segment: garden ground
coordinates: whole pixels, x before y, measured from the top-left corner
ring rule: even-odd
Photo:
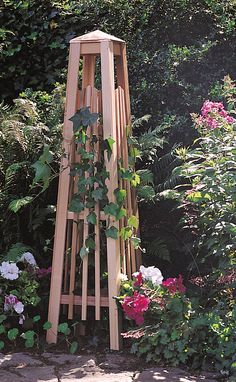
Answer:
[[[211,382],[215,382],[219,381],[218,376],[211,373],[206,373],[199,375],[194,375],[178,368],[147,367],[135,357],[128,355],[116,354],[112,353],[102,354],[73,355],[58,353],[31,354],[27,353],[11,353],[6,354],[0,354],[0,382],[66,382],[71,381],[75,382],[81,380],[84,382],[88,382],[92,381],[97,382],[130,382],[134,381],[139,382],[152,382],[156,381],[173,382],[196,382],[200,381]]]

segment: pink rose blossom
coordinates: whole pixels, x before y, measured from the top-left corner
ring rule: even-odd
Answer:
[[[150,304],[150,299],[147,297],[138,293],[139,292],[135,291],[133,296],[129,296],[125,297],[123,303],[122,302],[122,307],[127,317],[131,318],[129,319],[134,319],[137,325],[139,325],[143,324],[144,320],[144,312],[148,310],[149,302]]]
[[[179,278],[169,278],[162,283],[162,285],[168,289],[170,293],[174,294],[174,293],[178,292],[183,293],[185,293],[186,289],[186,288],[183,284],[183,280],[182,275],[179,275]]]

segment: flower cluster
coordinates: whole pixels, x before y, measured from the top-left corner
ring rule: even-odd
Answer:
[[[19,323],[22,325],[25,319],[24,312],[25,307],[33,297],[32,293],[33,294],[37,288],[37,284],[34,280],[36,273],[37,264],[33,255],[29,252],[25,252],[19,257],[17,262],[3,261],[0,265],[0,278],[1,294],[0,299],[3,305],[0,308],[5,315],[14,316],[12,315],[17,314],[19,318]],[[23,263],[20,267],[19,263]],[[31,284],[32,286],[32,292],[31,289]],[[27,287],[25,290],[25,285]]]
[[[183,284],[183,280],[182,275],[178,275],[180,276],[177,278],[169,278],[162,283],[163,286],[167,288],[170,293],[175,293],[179,292],[181,293],[185,293],[186,289],[186,288]]]
[[[163,282],[163,277],[161,271],[157,268],[153,266],[148,267],[140,266],[139,271],[133,274],[133,279],[129,281],[128,280],[127,276],[122,274],[121,281],[121,294],[123,291],[123,296],[119,297],[122,308],[127,318],[134,320],[137,325],[142,325],[144,322],[144,314],[155,306],[161,311],[165,308],[165,298],[171,298],[171,296],[176,295],[185,294],[186,289],[183,283],[183,279],[181,275],[177,278],[169,278]]]
[[[150,299],[139,293],[135,290],[133,296],[129,296],[125,297],[123,303],[122,302],[122,307],[126,316],[130,318],[130,319],[134,319],[137,325],[139,325],[143,324],[144,320],[144,315],[143,317],[144,312],[148,310],[149,302],[150,304]]]
[[[214,102],[207,100],[206,100],[203,105],[201,109],[201,115],[197,120],[197,124],[201,125],[202,124],[206,126],[207,128],[214,129],[218,127],[222,121],[230,124],[236,121],[233,117],[229,116],[228,112],[226,111],[222,102]]]

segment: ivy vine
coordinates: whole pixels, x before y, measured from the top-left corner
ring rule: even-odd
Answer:
[[[118,239],[119,235],[124,240],[130,240],[136,249],[140,244],[140,239],[134,234],[138,227],[138,220],[135,215],[127,216],[127,211],[125,207],[125,202],[127,195],[126,190],[118,187],[114,192],[115,202],[109,202],[107,195],[108,191],[105,180],[109,179],[109,173],[105,166],[105,152],[109,161],[111,157],[113,145],[115,142],[112,137],[105,139],[97,134],[88,135],[88,127],[98,122],[99,115],[96,113],[91,113],[89,107],[84,107],[77,111],[70,119],[73,124],[74,140],[77,153],[80,161],[76,161],[71,168],[70,175],[78,178],[77,187],[76,191],[71,200],[69,210],[78,214],[88,208],[88,213],[86,217],[87,222],[91,227],[97,224],[97,217],[95,211],[95,206],[98,202],[101,209],[107,216],[107,226],[105,232],[106,238]],[[119,163],[118,173],[120,178],[130,182],[131,187],[136,187],[140,182],[140,178],[131,165],[127,168],[123,168],[121,163]],[[80,253],[81,258],[89,254],[90,250],[95,249],[94,233],[94,229],[89,229],[89,235],[85,241],[85,245],[81,248]],[[112,223],[113,220],[118,221],[125,216],[127,224],[119,231]],[[100,153],[97,152],[98,143],[99,141]],[[134,162],[134,157],[131,161]]]

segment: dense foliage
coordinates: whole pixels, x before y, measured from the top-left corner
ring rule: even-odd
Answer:
[[[9,249],[13,243],[21,242],[34,247],[44,266],[50,264],[51,249],[53,234],[52,218],[54,218],[56,198],[56,190],[53,185],[57,186],[53,179],[57,180],[58,172],[58,162],[61,150],[60,139],[61,119],[63,100],[61,87],[57,87],[50,96],[43,92],[34,93],[32,98],[30,92],[22,94],[22,98],[15,99],[12,107],[1,105],[0,116],[0,209],[1,213],[0,224],[0,253]],[[49,191],[43,192],[47,185],[40,187],[37,182],[43,177],[50,177],[52,181],[52,186]],[[52,164],[52,157],[49,148],[50,144],[55,151]],[[45,265],[43,253],[49,254],[48,260]],[[47,167],[42,165],[48,163]],[[41,172],[46,169],[46,173]]]
[[[233,300],[224,295],[224,303],[218,300],[213,308],[207,309],[198,305],[194,299],[186,296],[186,288],[181,275],[177,278],[169,278],[164,281],[160,270],[152,266],[147,268],[140,266],[140,272],[134,273],[132,281],[123,277],[121,295],[117,298],[126,317],[130,320],[134,320],[139,327],[131,327],[128,332],[122,333],[125,339],[131,340],[131,352],[140,356],[145,356],[147,362],[154,361],[159,363],[167,363],[174,366],[184,364],[196,369],[214,367],[225,377],[231,373],[235,379],[236,366],[235,343],[236,338],[234,329],[236,321],[236,307]]]

